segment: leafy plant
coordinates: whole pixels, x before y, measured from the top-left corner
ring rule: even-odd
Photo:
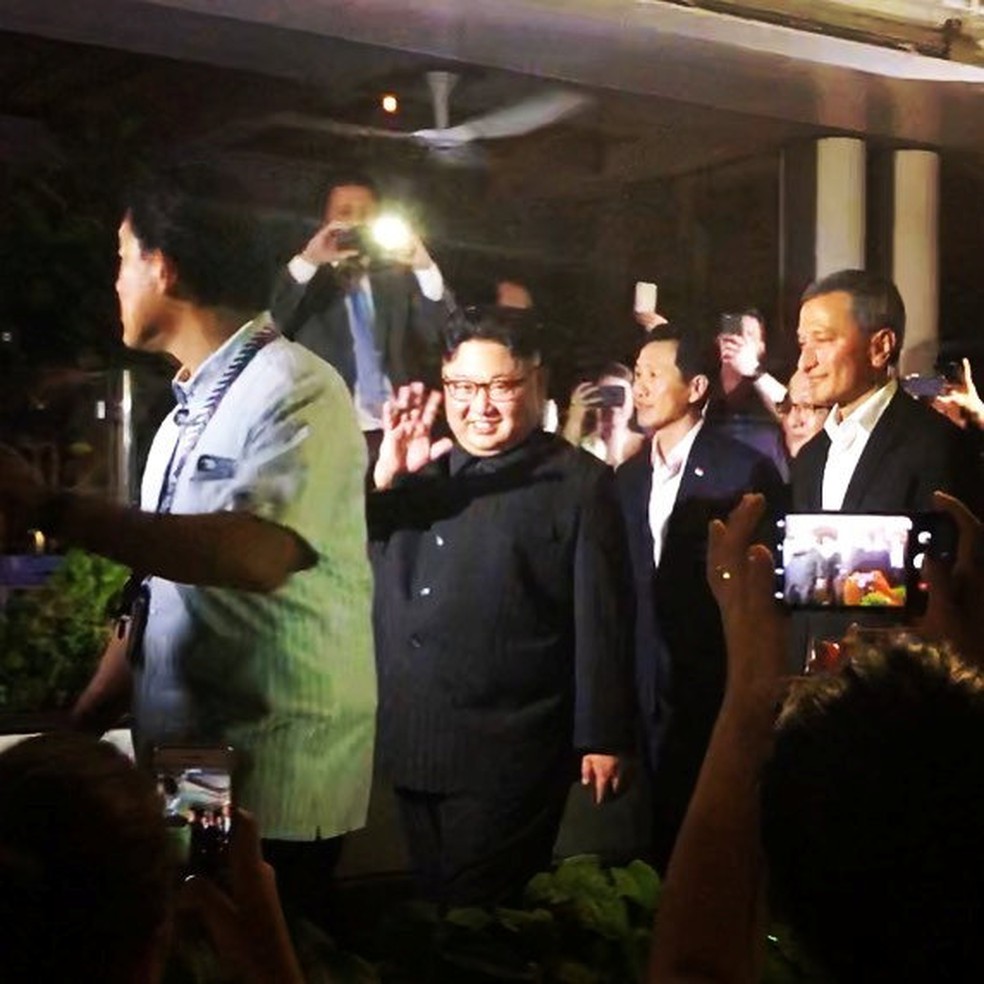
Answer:
[[[380,979],[387,984],[451,984],[485,984],[489,982],[534,982],[538,984],[630,984],[645,981],[654,914],[660,897],[660,879],[651,867],[638,859],[623,867],[605,867],[594,855],[568,858],[553,871],[535,875],[526,889],[522,908],[454,909],[441,916],[436,907],[417,902],[405,906],[384,922]],[[762,984],[820,984],[820,980],[808,967],[786,931],[778,927],[769,932]]]
[[[106,642],[109,630],[105,613],[109,601],[120,589],[126,577],[126,570],[111,562],[81,551],[71,551],[42,587],[14,592],[0,613],[0,711],[11,712],[58,710],[66,707],[87,682]]]

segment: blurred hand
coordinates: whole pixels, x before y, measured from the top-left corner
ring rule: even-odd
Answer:
[[[940,404],[957,408],[965,420],[980,428],[984,428],[984,403],[981,399],[974,382],[970,362],[965,357],[962,361],[963,369],[963,382],[958,384],[952,384],[936,399]]]
[[[240,980],[255,984],[303,984],[304,978],[290,939],[279,898],[273,868],[262,859],[258,828],[253,817],[244,811],[236,810],[229,850],[229,873],[230,889],[228,893],[204,876],[191,876],[183,885],[179,894],[179,905],[198,914],[204,924],[223,963]]]
[[[745,494],[726,521],[715,520],[710,524],[707,560],[707,579],[720,610],[727,648],[727,675],[726,696],[761,706],[761,701],[775,707],[788,676],[786,662],[788,620],[774,600],[774,560],[769,550],[762,544],[753,544],[753,536],[765,510],[765,498],[759,494]]]
[[[934,508],[950,515],[956,523],[959,537],[956,560],[951,567],[927,556],[924,571],[928,585],[929,595],[926,613],[915,626],[923,637],[948,639],[964,659],[984,668],[984,527],[960,501],[942,492],[934,492]]]
[[[657,326],[668,324],[668,319],[661,315],[655,312],[645,312],[635,311],[634,314],[635,321],[646,331],[653,331]]]
[[[622,768],[619,756],[598,754],[587,754],[582,757],[581,772],[581,785],[592,787],[594,803],[599,804],[605,800],[609,790],[613,796],[618,793],[622,783]]]
[[[759,359],[756,344],[752,341],[738,335],[728,334],[718,334],[717,339],[721,357],[722,365],[728,366],[743,377],[754,377],[759,370]]]
[[[300,255],[304,259],[318,267],[327,264],[336,265],[343,262],[357,259],[361,253],[355,249],[344,249],[339,247],[337,237],[339,232],[345,230],[353,228],[352,224],[335,221],[328,223],[319,228],[306,245]]]
[[[387,258],[391,258],[396,262],[404,264],[415,270],[423,270],[428,269],[435,264],[417,232],[412,232],[409,242],[405,248],[392,251],[386,254]]]
[[[387,489],[398,475],[417,471],[452,450],[453,442],[449,437],[433,441],[431,433],[443,395],[438,391],[428,392],[423,383],[416,382],[399,388],[393,399],[386,401],[382,413],[383,435],[373,475],[376,489]]]

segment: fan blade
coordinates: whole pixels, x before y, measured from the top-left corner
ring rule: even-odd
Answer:
[[[326,132],[346,136],[406,140],[415,137],[413,133],[349,123],[303,113],[284,111],[265,117],[263,122],[265,126],[293,128],[319,132]]]
[[[520,136],[557,122],[581,110],[592,101],[589,97],[568,89],[551,89],[510,106],[473,119],[452,128],[414,131],[413,136],[417,139],[436,146],[451,147],[479,139],[491,139]]]

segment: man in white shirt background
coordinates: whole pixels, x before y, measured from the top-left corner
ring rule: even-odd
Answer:
[[[646,764],[652,780],[654,822],[653,858],[663,872],[685,812],[723,693],[725,654],[719,614],[707,584],[705,566],[709,520],[726,516],[746,490],[765,493],[772,514],[781,511],[784,495],[782,480],[771,460],[725,433],[702,416],[711,382],[719,371],[719,355],[713,339],[692,328],[682,330],[671,324],[654,329],[636,357],[633,392],[639,426],[652,437],[639,453],[619,468],[616,479],[628,529],[636,598],[636,679],[643,729]]]
[[[803,295],[798,332],[800,351],[798,367],[808,381],[813,403],[833,407],[821,432],[803,447],[792,464],[793,501],[796,511],[839,510],[851,512],[906,512],[931,509],[934,489],[953,493],[981,516],[982,496],[980,460],[967,436],[937,412],[903,392],[894,376],[905,334],[905,309],[897,288],[889,279],[861,270],[843,270],[815,282]]]
[[[439,339],[453,302],[440,271],[417,234],[411,231],[406,246],[379,255],[365,248],[372,221],[380,215],[380,198],[376,187],[366,175],[340,176],[327,190],[321,226],[281,272],[274,287],[271,309],[275,322],[287,336],[305,345],[335,367],[353,394],[361,426],[372,449],[381,431],[381,406],[400,385],[416,380],[435,381],[439,360]]]

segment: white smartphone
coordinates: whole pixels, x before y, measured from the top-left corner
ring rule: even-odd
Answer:
[[[640,313],[655,313],[657,304],[657,285],[651,282],[639,281],[635,285],[634,311]]]

